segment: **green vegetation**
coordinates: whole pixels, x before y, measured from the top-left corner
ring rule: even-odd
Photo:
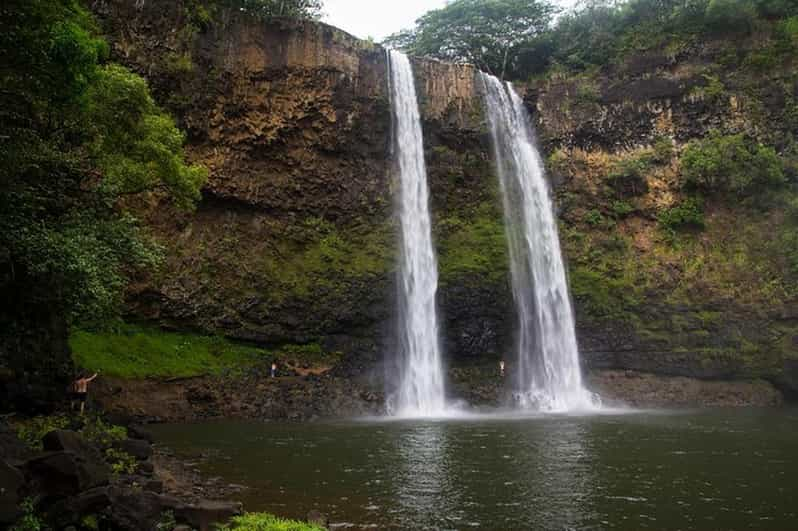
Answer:
[[[53,415],[49,416],[40,416],[27,419],[17,425],[17,434],[20,440],[32,448],[38,450],[42,450],[42,439],[46,434],[59,429],[66,429],[70,424],[70,419],[65,415]]]
[[[455,0],[440,9],[430,11],[417,20],[417,27],[413,30],[401,32],[388,38],[386,44],[404,49],[415,55],[432,55],[449,61],[467,61],[501,78],[505,78],[509,73],[517,69],[517,60],[525,45],[546,30],[556,10],[549,2],[538,0]]]
[[[223,5],[229,5],[263,19],[283,18],[286,19],[318,19],[322,16],[323,0],[210,0]]]
[[[279,303],[290,297],[306,297],[321,290],[332,292],[342,292],[346,290],[350,282],[382,276],[390,270],[393,256],[394,238],[391,227],[386,223],[380,226],[360,227],[346,231],[320,218],[308,218],[300,226],[293,228],[294,233],[274,244],[263,256],[261,268],[263,276],[271,282],[270,296],[273,301]]]
[[[9,531],[41,531],[47,528],[43,522],[41,517],[36,511],[36,500],[31,497],[24,499],[20,505],[22,515],[18,521],[11,527]]]
[[[465,275],[477,275],[486,282],[496,282],[506,278],[508,273],[507,243],[501,214],[496,207],[488,203],[483,203],[468,214],[454,215],[440,221],[437,228],[440,232],[439,245],[439,270],[442,283],[452,282]]]
[[[87,371],[98,371],[105,375],[132,379],[152,377],[187,377],[218,374],[244,369],[258,363],[269,362],[276,359],[282,362],[316,367],[333,365],[340,357],[339,353],[325,352],[317,342],[304,345],[285,345],[270,350],[238,344],[220,337],[171,332],[145,326],[119,325],[115,329],[96,331],[75,330],[71,335],[70,342],[75,365]],[[87,438],[96,439],[104,430],[106,438],[115,436],[101,425],[93,429],[87,423]]]
[[[155,105],[145,80],[121,66],[107,62],[108,45],[99,37],[92,17],[76,0],[12,0],[0,9],[4,31],[0,33],[0,51],[5,65],[0,83],[0,151],[0,203],[0,257],[0,288],[22,293],[28,303],[61,307],[74,320],[100,320],[117,312],[129,273],[156,266],[161,251],[139,227],[134,206],[152,194],[171,196],[179,207],[191,208],[208,173],[205,169],[184,163],[183,148],[184,137],[172,120]]]
[[[216,374],[250,365],[260,360],[270,360],[270,354],[265,350],[235,344],[222,338],[179,333],[167,332],[152,328],[123,325],[117,331],[105,332],[74,331],[69,340],[76,366],[89,371],[98,371],[106,375],[128,378],[163,377],[186,377],[210,374]]]
[[[659,213],[657,218],[661,227],[672,236],[679,230],[686,229],[703,229],[705,225],[703,206],[703,201],[699,198],[690,197],[678,204]]]
[[[785,180],[782,162],[773,148],[764,146],[746,138],[741,134],[724,136],[717,132],[712,132],[708,137],[690,143],[682,156],[682,170],[687,188],[709,193],[731,193],[741,197],[750,196],[771,187],[782,185]]]
[[[322,531],[322,528],[314,525],[292,520],[284,519],[265,513],[248,513],[242,516],[234,517],[229,525],[219,527],[217,531]]]
[[[105,459],[110,464],[112,473],[116,475],[131,474],[135,473],[137,466],[137,461],[135,457],[124,451],[113,448],[107,448],[105,451]]]
[[[525,79],[546,71],[585,72],[610,64],[621,64],[628,54],[644,51],[664,52],[671,56],[677,55],[703,34],[738,38],[774,21],[798,15],[798,4],[789,0],[634,0],[617,2],[610,0],[594,0],[579,3],[579,7],[559,17],[554,25],[550,24],[555,3],[544,0],[493,0],[489,2],[473,0],[458,0],[441,9],[430,12],[418,20],[414,29],[401,32],[389,38],[387,44],[421,55],[429,55],[444,59],[469,61],[488,71],[514,79]],[[782,58],[794,48],[797,22],[777,22],[778,45],[776,50]]]

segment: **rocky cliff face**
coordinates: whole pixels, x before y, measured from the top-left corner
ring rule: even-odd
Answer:
[[[149,209],[148,221],[167,250],[167,262],[160,274],[139,280],[130,295],[130,311],[136,318],[271,345],[316,343],[345,355],[342,370],[379,375],[382,355],[390,353],[396,225],[392,207],[395,187],[391,163],[391,125],[385,50],[318,23],[263,23],[231,10],[196,11],[197,2],[106,0],[93,5],[112,44],[114,57],[148,77],[160,102],[175,114],[188,132],[191,156],[211,168],[211,178],[196,213],[180,214],[164,203]],[[719,95],[712,47],[684,50],[676,57],[641,57],[595,76],[553,78],[529,84],[526,97],[547,154],[561,209],[562,231],[578,313],[579,334],[587,366],[717,378],[765,377],[795,390],[798,341],[798,312],[789,274],[777,255],[767,272],[756,265],[772,263],[758,236],[737,231],[780,227],[779,211],[757,216],[720,202],[709,203],[706,231],[676,240],[658,229],[657,212],[679,202],[679,154],[685,144],[714,127],[733,127],[764,138],[779,111],[778,98],[750,103],[730,78]],[[478,84],[472,67],[416,59],[414,65],[422,108],[436,242],[439,251],[446,352],[456,363],[491,362],[508,353],[512,342],[512,307],[500,204]],[[654,151],[640,183],[627,190],[610,185],[612,170],[623,162]],[[758,87],[764,93],[774,90],[772,80]]]

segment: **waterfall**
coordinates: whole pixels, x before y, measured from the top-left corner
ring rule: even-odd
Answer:
[[[394,135],[394,147],[400,175],[400,197],[397,204],[401,226],[400,254],[398,273],[398,343],[400,362],[398,390],[390,407],[391,412],[399,416],[424,417],[442,415],[445,409],[444,379],[436,311],[436,296],[438,280],[437,265],[432,242],[428,187],[420,117],[412,69],[408,56],[391,50],[389,56]]]
[[[493,76],[481,74],[484,85],[488,119],[502,194],[511,267],[512,286],[517,316],[517,365],[514,369],[516,398],[521,407],[553,411],[563,411],[594,408],[598,406],[598,398],[583,387],[574,320],[551,196],[529,117],[521,99],[509,83],[505,85]]]

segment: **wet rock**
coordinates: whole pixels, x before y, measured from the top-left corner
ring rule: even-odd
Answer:
[[[134,531],[155,529],[164,512],[173,511],[183,506],[182,502],[177,498],[131,488],[115,487],[110,490],[111,505],[107,516],[114,529],[122,531]]]
[[[23,475],[20,471],[3,460],[0,460],[0,524],[9,524],[15,521],[19,513],[18,506],[21,500],[20,491],[24,483],[24,479]]]
[[[99,512],[104,510],[110,505],[111,501],[109,494],[109,487],[103,487],[90,489],[72,497],[56,502],[47,512],[48,520],[58,528],[74,524],[79,524],[82,519],[85,515]]]
[[[161,494],[163,493],[164,487],[163,482],[159,480],[153,479],[145,481],[142,487],[145,491]]]
[[[80,455],[86,455],[91,454],[93,457],[101,459],[100,455],[95,448],[88,444],[78,433],[68,430],[55,430],[46,434],[42,440],[43,448],[45,451],[56,452],[62,451],[69,452]]]
[[[207,531],[211,529],[213,524],[224,523],[230,520],[234,516],[241,514],[242,510],[242,503],[235,502],[213,501],[201,501],[195,504],[180,507],[175,510],[175,514],[178,519],[188,522],[192,527],[197,528],[201,531]]]
[[[129,454],[137,459],[142,461],[148,459],[152,454],[152,448],[149,442],[145,440],[133,439],[126,439],[121,441],[117,441],[113,443],[113,447],[118,450],[125,452]]]
[[[147,461],[143,461],[138,463],[137,472],[145,476],[149,476],[153,475],[154,471],[154,466],[152,462]]]
[[[143,440],[149,442],[150,444],[154,443],[154,438],[151,432],[150,432],[145,428],[139,425],[130,425],[127,429],[129,438],[134,439]]]
[[[96,459],[94,452],[77,453],[62,451],[48,453],[30,460],[25,465],[25,469],[32,479],[41,493],[56,497],[64,497],[73,495],[91,488],[108,484],[110,476],[110,470],[104,461]]]

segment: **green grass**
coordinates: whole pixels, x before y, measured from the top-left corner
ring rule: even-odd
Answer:
[[[248,513],[242,516],[234,517],[229,525],[216,528],[220,531],[322,531],[321,527],[293,520],[283,519],[267,513]]]
[[[113,332],[104,332],[75,331],[71,334],[70,341],[74,361],[77,366],[89,371],[98,371],[107,375],[125,378],[167,377],[185,377],[220,373],[225,370],[247,366],[259,360],[271,360],[272,353],[265,350],[236,344],[222,338],[161,331],[153,328],[124,325]]]

